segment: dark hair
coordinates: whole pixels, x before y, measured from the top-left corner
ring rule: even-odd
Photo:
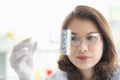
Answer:
[[[117,63],[117,52],[116,52],[114,43],[111,31],[109,25],[107,21],[101,13],[95,9],[91,7],[82,5],[80,5],[76,7],[65,19],[63,24],[62,29],[67,29],[69,24],[75,19],[77,18],[78,19],[86,19],[90,20],[96,24],[97,28],[102,35],[104,43],[104,49],[103,54],[101,59],[95,66],[95,77],[97,77],[97,79],[104,80],[111,80],[111,78],[113,74],[116,69]],[[82,80],[82,76],[80,72],[81,71],[78,71],[77,67],[72,64],[66,55],[61,55],[58,62],[59,68],[61,70],[67,72],[68,76],[68,80]]]

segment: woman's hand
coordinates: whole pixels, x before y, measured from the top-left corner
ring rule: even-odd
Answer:
[[[33,55],[37,48],[37,43],[35,42],[31,42],[31,41],[30,37],[29,39],[26,39],[21,42],[15,46],[14,46],[10,59],[10,63],[12,67],[18,75],[20,79],[21,80],[32,80],[33,74],[33,68],[32,70],[33,64]]]

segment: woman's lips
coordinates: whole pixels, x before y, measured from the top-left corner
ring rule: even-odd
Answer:
[[[86,61],[91,57],[85,56],[77,56],[77,60],[78,59],[81,61]]]

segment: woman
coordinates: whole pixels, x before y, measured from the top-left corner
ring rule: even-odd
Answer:
[[[62,27],[62,29],[70,29],[72,33],[71,38],[71,51],[70,55],[61,55],[58,62],[59,67],[60,71],[57,72],[47,79],[48,80],[120,80],[120,71],[118,66],[118,62],[117,54],[115,49],[115,45],[114,45],[112,36],[108,22],[106,20],[103,15],[96,10],[91,7],[87,6],[79,5],[81,6],[77,6],[66,18]],[[31,80],[30,73],[26,72],[21,68],[20,67],[20,63],[24,61],[26,64],[28,59],[28,58],[23,55],[15,59],[13,59],[14,55],[17,53],[33,53],[36,47],[36,44],[34,43],[30,43],[30,40],[28,39],[14,47],[12,56],[11,60],[11,64],[12,66],[18,74],[21,80]],[[28,47],[29,48],[27,51],[22,48]],[[19,61],[19,65],[18,64],[16,65],[15,63],[18,63]],[[27,76],[26,78],[25,76],[26,74]],[[25,42],[26,46],[24,44]],[[18,68],[18,66],[19,67],[19,71]],[[25,61],[26,59],[26,63]]]

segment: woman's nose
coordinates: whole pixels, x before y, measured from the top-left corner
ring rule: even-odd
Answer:
[[[88,46],[84,41],[80,41],[82,42],[80,43],[77,50],[80,52],[84,52],[88,51]]]

